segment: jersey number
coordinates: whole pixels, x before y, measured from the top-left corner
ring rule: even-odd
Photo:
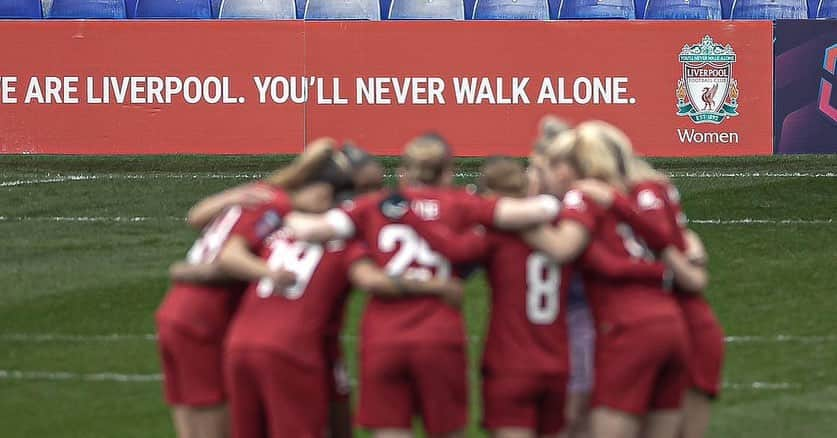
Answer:
[[[187,254],[187,262],[191,264],[210,263],[217,257],[233,228],[242,214],[242,210],[240,206],[234,206],[229,209],[207,226],[204,230],[202,235],[193,245]]]
[[[432,250],[427,242],[423,239],[409,226],[398,224],[391,224],[383,227],[379,233],[378,246],[382,252],[389,253],[397,250],[386,266],[387,273],[391,275],[403,275],[407,278],[419,280],[429,280],[435,276],[442,279],[446,279],[450,277],[451,270],[450,263],[442,256]]]
[[[281,239],[275,241],[271,246],[272,251],[267,263],[271,270],[283,269],[292,272],[296,275],[296,283],[291,287],[281,292],[286,299],[296,300],[302,296],[311,278],[323,255],[323,245],[316,245],[303,242],[289,242]],[[274,280],[265,278],[259,281],[257,288],[257,295],[262,298],[268,298],[274,294]]]
[[[526,267],[527,273],[527,288],[526,304],[528,318],[533,324],[546,325],[553,323],[556,319],[560,309],[559,296],[560,284],[561,280],[559,268],[555,263],[542,253],[532,253],[527,259]]]

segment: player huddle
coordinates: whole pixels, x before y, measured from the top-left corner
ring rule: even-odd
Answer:
[[[595,120],[571,128],[550,117],[543,123],[527,169],[512,159],[488,159],[483,167],[477,192],[453,185],[453,152],[443,138],[430,134],[411,140],[404,149],[397,188],[382,189],[382,170],[373,157],[356,147],[324,139],[314,141],[298,159],[264,179],[202,200],[189,213],[189,224],[203,230],[184,262],[172,266],[173,285],[156,315],[167,397],[179,437],[296,437],[351,436],[347,375],[342,365],[339,338],[346,299],[353,288],[369,294],[360,332],[359,395],[354,423],[381,438],[411,437],[414,417],[420,418],[429,437],[463,437],[468,409],[466,336],[459,307],[463,296],[462,279],[483,268],[491,290],[491,314],[481,366],[483,425],[495,437],[702,438],[709,421],[710,400],[718,395],[723,348],[722,330],[702,294],[707,285],[706,254],[698,235],[687,229],[676,190],[666,178],[633,154],[628,138],[615,127]]]

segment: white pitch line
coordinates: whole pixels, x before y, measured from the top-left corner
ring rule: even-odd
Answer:
[[[42,222],[69,222],[92,223],[110,222],[115,223],[131,223],[157,221],[164,221],[183,222],[186,218],[173,216],[158,217],[138,216],[134,217],[120,216],[109,217],[103,216],[0,216],[0,222],[25,222],[29,221]],[[692,219],[688,222],[695,224],[708,225],[825,225],[835,223],[833,219],[769,219],[743,218],[741,219]]]
[[[44,381],[74,381],[97,382],[138,383],[159,382],[163,380],[163,375],[158,373],[144,374],[131,374],[110,372],[90,373],[82,373],[63,371],[41,371],[7,370],[0,369],[0,380],[21,380]],[[723,387],[729,390],[785,390],[802,388],[801,384],[786,382],[756,382],[744,383],[724,382]]]
[[[69,176],[64,176],[51,178],[28,180],[18,180],[14,181],[0,182],[0,187],[14,187],[23,185],[38,184],[58,183],[70,181],[78,181],[99,179],[99,176],[93,175],[71,175]]]
[[[837,336],[806,336],[784,335],[776,335],[774,336],[729,336],[725,337],[725,342],[730,343],[753,343],[776,342],[780,343],[785,342],[814,343],[828,343],[837,342]]]
[[[36,380],[59,381],[81,381],[100,382],[105,381],[109,382],[128,383],[158,382],[162,380],[162,374],[126,374],[110,372],[94,373],[80,373],[61,371],[52,372],[48,371],[0,370],[0,380]]]
[[[744,218],[742,219],[690,219],[689,222],[696,224],[721,225],[738,225],[761,224],[791,225],[802,224],[813,224],[817,225],[832,224],[834,219],[764,219]]]
[[[126,217],[118,216],[114,217],[86,216],[73,217],[67,216],[48,216],[44,217],[36,216],[0,216],[0,222],[24,222],[28,221],[45,222],[94,222],[92,223],[103,222],[130,223],[156,221],[172,221],[183,222],[186,218],[173,216],[163,217]]]
[[[19,342],[110,342],[133,341],[156,341],[158,335],[154,334],[116,334],[94,335],[62,334],[51,334],[47,333],[41,334],[15,333],[4,333],[0,335],[0,341]]]
[[[200,173],[190,174],[168,173],[152,174],[88,174],[66,175],[59,174],[55,177],[38,179],[9,181],[0,183],[0,187],[14,187],[24,185],[69,182],[73,181],[122,179],[129,180],[165,179],[255,179],[264,177],[267,173]],[[837,177],[837,172],[782,172],[760,171],[735,172],[719,171],[709,171],[693,172],[676,171],[672,172],[666,172],[669,177],[676,178],[833,178]],[[455,176],[461,178],[472,178],[480,176],[480,172],[456,172]],[[391,179],[395,174],[389,173],[384,176]]]

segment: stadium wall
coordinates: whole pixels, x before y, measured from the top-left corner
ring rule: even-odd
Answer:
[[[151,21],[80,21],[8,22],[0,23],[4,67],[0,75],[0,153],[11,154],[258,154],[299,152],[307,140],[324,134],[354,140],[378,154],[397,154],[406,138],[431,129],[449,138],[462,156],[527,155],[537,119],[550,112],[576,121],[597,117],[613,122],[632,136],[639,152],[651,156],[724,156],[772,154],[774,133],[773,24],[768,21],[655,22],[651,21],[545,22],[457,22]],[[833,30],[834,22],[805,22]]]

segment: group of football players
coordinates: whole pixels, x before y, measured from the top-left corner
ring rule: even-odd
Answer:
[[[634,154],[629,139],[617,128],[597,120],[571,127],[549,116],[542,123],[527,169],[517,159],[491,158],[483,165],[477,189],[454,186],[454,153],[443,138],[428,133],[406,143],[396,187],[383,188],[383,170],[374,157],[357,147],[325,139],[316,140],[293,162],[263,179],[205,198],[189,211],[188,224],[203,231],[184,261],[171,266],[173,284],[156,315],[166,394],[179,438],[349,437],[353,423],[381,438],[410,437],[417,417],[430,437],[459,437],[465,435],[468,409],[467,342],[460,308],[464,295],[463,280],[482,267],[490,289],[491,308],[481,367],[483,427],[496,437],[701,438],[707,430],[711,400],[718,395],[723,348],[722,329],[702,294],[708,283],[706,252],[699,237],[687,228],[677,192],[666,177]],[[369,294],[359,337],[359,392],[353,421],[349,411],[350,387],[339,344],[346,298],[353,289]]]

